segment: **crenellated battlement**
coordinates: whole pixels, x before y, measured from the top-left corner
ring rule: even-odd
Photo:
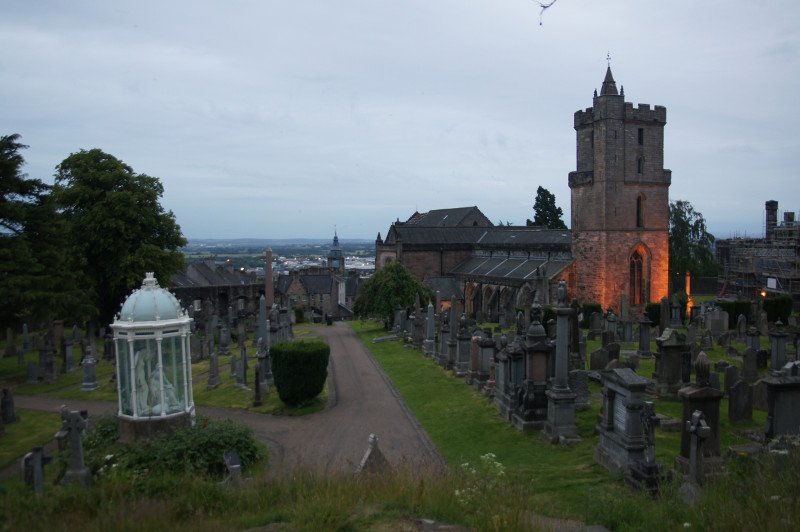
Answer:
[[[583,111],[579,111],[575,112],[574,117],[574,127],[577,128],[581,126],[587,125],[591,124],[594,120],[594,112],[593,108],[588,108]]]
[[[648,122],[656,122],[666,124],[666,107],[657,105],[652,108],[649,104],[638,104],[638,108],[634,108],[632,103],[626,102],[625,105],[625,119]]]

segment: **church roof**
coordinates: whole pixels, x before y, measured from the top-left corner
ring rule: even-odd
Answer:
[[[435,292],[439,292],[440,299],[443,301],[450,300],[454,294],[458,300],[464,300],[464,295],[459,286],[459,284],[454,277],[430,277],[425,280],[425,283]]]
[[[600,94],[601,96],[610,95],[618,95],[616,84],[611,71],[610,66],[608,66],[607,70],[602,86]]]
[[[299,275],[300,281],[303,285],[308,295],[325,294],[330,294],[331,290],[331,274],[307,274],[305,275]]]
[[[458,276],[462,276],[472,279],[494,280],[506,282],[513,281],[517,284],[521,285],[528,281],[544,276],[549,280],[553,279],[572,263],[573,259],[561,256],[553,259],[545,256],[541,257],[511,256],[489,256],[473,255],[455,267],[450,273]]]
[[[394,224],[384,242],[391,245],[402,239],[403,245],[430,246],[450,246],[469,247],[473,249],[505,249],[532,250],[537,249],[570,250],[571,234],[569,230],[552,230],[539,227],[517,226],[469,227],[421,227],[412,225]]]
[[[415,212],[405,223],[405,225],[413,225],[425,227],[454,227],[466,225],[471,227],[473,223],[464,222],[470,215],[478,217],[481,221],[478,225],[485,226],[489,226],[493,225],[483,214],[477,206],[470,206],[457,208],[431,210],[425,213]]]

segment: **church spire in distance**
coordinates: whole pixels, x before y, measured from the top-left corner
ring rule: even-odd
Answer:
[[[606,74],[604,80],[602,84],[600,95],[602,96],[611,95],[619,95],[610,67],[610,53],[608,53],[606,58],[608,64]]]

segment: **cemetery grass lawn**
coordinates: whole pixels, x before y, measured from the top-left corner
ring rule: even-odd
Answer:
[[[13,462],[17,461],[34,447],[43,445],[53,439],[56,431],[60,424],[60,416],[56,413],[49,413],[17,409],[18,422],[5,425],[5,434],[2,438],[2,445],[0,445],[0,469],[4,468]]]
[[[590,381],[591,409],[575,414],[582,442],[569,448],[551,445],[542,440],[537,432],[524,434],[500,417],[493,403],[487,398],[440,368],[435,362],[398,342],[371,343],[371,338],[385,334],[380,324],[373,322],[352,322],[352,326],[361,340],[388,375],[452,469],[457,469],[463,463],[476,464],[485,453],[494,453],[506,469],[510,481],[523,485],[530,494],[532,504],[530,510],[548,516],[574,518],[615,528],[623,525],[635,528],[659,522],[667,528],[691,521],[688,508],[673,493],[678,486],[668,485],[665,489],[667,495],[656,501],[642,494],[634,494],[625,485],[620,475],[613,475],[593,461],[597,438],[594,431],[600,409],[599,384]],[[753,422],[731,426],[727,418],[727,400],[721,404],[721,453],[725,453],[728,445],[750,441],[737,434],[745,429],[763,430],[766,414],[755,410]],[[656,430],[657,460],[670,469],[680,450],[680,432],[668,433]],[[682,414],[680,402],[656,401],[656,411],[680,420]],[[644,359],[639,371],[643,375],[652,375],[654,360]]]

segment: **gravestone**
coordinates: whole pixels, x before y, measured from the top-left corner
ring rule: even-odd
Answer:
[[[193,334],[189,336],[189,345],[191,361],[193,364],[201,360],[203,354],[200,340],[197,335]]]
[[[355,471],[355,475],[372,474],[385,474],[391,472],[391,466],[381,451],[378,445],[378,437],[374,434],[370,434],[369,436],[367,449]]]
[[[634,341],[633,330],[633,323],[629,321],[623,321],[622,324],[622,330],[623,332],[622,337],[622,341],[626,343],[630,343]]]
[[[673,294],[670,304],[670,314],[669,327],[674,328],[679,328],[683,327],[683,324],[681,316],[681,309],[680,302],[678,298],[677,294]]]
[[[736,325],[737,337],[737,342],[744,343],[746,339],[747,327],[747,322],[746,318],[743,314],[739,314]]]
[[[684,432],[687,436],[687,455],[684,481],[679,492],[690,506],[694,506],[698,501],[700,496],[699,489],[705,478],[706,460],[705,448],[708,441],[713,435],[713,430],[706,422],[705,417],[702,411],[695,411],[685,423]]]
[[[742,378],[748,383],[754,383],[758,378],[758,370],[757,351],[751,348],[747,348],[742,355],[743,363],[742,372],[743,370]]]
[[[757,367],[760,369],[766,369],[768,365],[768,362],[770,358],[770,351],[762,349],[757,350]]]
[[[716,372],[711,372],[709,376],[709,386],[717,390],[722,390],[722,388],[720,384],[720,374]]]
[[[73,354],[73,341],[67,337],[62,345],[63,349],[63,355],[61,373],[64,374],[72,372],[75,368],[75,364]]]
[[[590,358],[590,370],[595,371],[604,370],[609,361],[609,355],[607,351],[601,348],[591,353]]]
[[[753,349],[757,351],[760,349],[760,340],[759,338],[760,334],[757,328],[753,326],[754,327],[749,327],[746,333],[746,343],[747,347]]]
[[[92,477],[91,472],[84,462],[82,440],[82,434],[88,427],[88,411],[70,411],[62,406],[61,413],[61,419],[62,423],[61,430],[54,435],[59,442],[59,450],[69,449],[69,464],[61,484],[68,485],[74,484],[85,487],[91,486]]]
[[[434,306],[430,302],[427,308],[425,327],[426,335],[424,345],[424,353],[427,358],[432,358],[436,355],[435,342],[435,321]]]
[[[228,451],[223,454],[223,459],[228,475],[223,481],[222,483],[226,485],[238,486],[241,482],[241,459],[239,455],[236,451]]]
[[[660,418],[656,415],[653,401],[645,401],[641,412],[642,432],[645,440],[644,459],[634,461],[630,466],[624,477],[627,484],[635,489],[642,491],[646,490],[652,495],[658,493],[660,483],[672,477],[662,473],[662,465],[656,462],[655,445],[655,427],[660,425]]]
[[[756,326],[759,332],[763,336],[769,336],[769,329],[768,316],[766,312],[762,310],[758,314],[757,322]]]
[[[621,348],[620,344],[616,342],[611,343],[604,347],[608,354],[609,360],[619,360]]]
[[[31,350],[31,345],[28,327],[27,323],[23,323],[22,330],[22,348],[23,352],[27,352]]]
[[[247,378],[249,366],[247,352],[245,345],[241,344],[240,347],[240,355],[238,367],[240,374],[239,381],[243,384],[240,386],[244,389],[247,389]]]
[[[25,485],[32,489],[37,497],[41,497],[43,493],[44,479],[44,467],[52,462],[52,457],[45,457],[44,448],[40,446],[34,447],[32,451],[26,454],[21,460],[23,481]]]
[[[207,385],[207,389],[212,390],[219,386],[220,382],[219,370],[217,354],[216,352],[212,352],[210,356],[209,373],[208,381]]]
[[[644,395],[648,380],[637,375],[629,368],[604,370],[601,374],[603,386],[603,396],[602,419],[597,428],[600,438],[595,451],[594,460],[614,473],[626,472],[633,462],[644,459],[645,440],[642,425],[641,414],[644,404]]]
[[[603,332],[601,338],[601,347],[606,348],[610,344],[616,342],[616,332],[611,331],[607,330]]]
[[[82,362],[83,372],[83,381],[81,385],[81,391],[95,391],[99,386],[96,377],[96,367],[97,361],[93,355],[93,350],[90,343],[87,347],[86,354]]]
[[[712,334],[709,330],[705,330],[701,335],[700,344],[701,349],[705,350],[709,350],[713,349],[713,338]]]
[[[567,287],[566,282],[561,280],[557,290],[557,301],[555,310],[557,318],[557,330],[555,360],[555,374],[550,388],[546,393],[548,401],[547,419],[541,432],[541,437],[551,443],[558,443],[562,445],[577,443],[581,440],[575,421],[575,406],[576,394],[570,390],[568,380],[568,357],[569,315],[571,311],[567,302]]]
[[[753,386],[753,409],[766,412],[768,409],[767,386],[763,379],[759,379]]]
[[[38,364],[34,362],[29,362],[27,368],[27,376],[26,383],[31,384],[36,384],[39,380],[39,376],[41,372]]]
[[[511,350],[515,352],[524,351],[524,378],[519,391],[522,395],[521,402],[515,410],[511,417],[511,421],[517,429],[525,432],[542,429],[547,416],[547,397],[548,361],[552,352],[552,346],[548,341],[546,333],[540,322],[541,310],[538,304],[534,304],[531,313],[531,322],[527,330],[524,343],[515,339],[515,345]],[[518,357],[512,356],[512,372],[514,371],[513,362]]]
[[[660,300],[660,310],[659,337],[667,329],[669,325],[670,309],[669,300],[665,297]]]
[[[591,312],[589,320],[589,327],[588,340],[595,340],[602,332],[602,319],[601,315],[597,312]]]
[[[115,359],[115,347],[113,337],[111,334],[103,335],[104,341],[103,360],[111,360]]]
[[[656,341],[659,349],[655,355],[656,365],[653,378],[656,382],[656,390],[659,397],[674,397],[684,381],[684,358],[690,359],[690,355],[685,357],[686,348],[683,338],[675,330],[667,328]]]
[[[226,325],[223,325],[220,330],[219,337],[219,354],[226,356],[230,354],[230,346],[231,340],[230,335],[230,331]]]
[[[576,394],[575,405],[576,411],[582,411],[590,408],[589,398],[588,373],[586,370],[573,370],[569,372],[569,388]]]
[[[637,354],[640,358],[652,358],[652,353],[650,350],[650,334],[651,322],[646,318],[639,322],[639,344]]]
[[[457,349],[455,365],[453,369],[454,373],[457,377],[464,377],[468,373],[471,345],[471,336],[467,328],[466,314],[462,314],[459,323],[459,328],[457,336]]]
[[[726,367],[724,371],[725,378],[724,385],[724,394],[728,395],[730,389],[736,382],[740,380],[739,371],[738,367],[730,365],[731,366]]]
[[[728,418],[731,423],[746,421],[752,421],[753,401],[753,387],[743,380],[740,380],[731,386],[728,392],[728,400],[729,404],[728,411]]]
[[[705,353],[700,353],[695,366],[696,382],[680,389],[678,394],[683,404],[683,420],[690,420],[697,411],[701,412],[710,430],[703,446],[703,474],[721,471],[723,464],[720,454],[720,423],[719,409],[722,392],[709,386],[710,368],[710,363]],[[676,459],[675,465],[678,470],[685,474],[689,471],[691,456],[692,434],[688,427],[684,427],[682,434],[680,455]]]
[[[261,387],[262,383],[261,374],[260,376],[261,368],[258,364],[255,368],[254,387],[254,391],[253,406],[256,407],[263,405]]]
[[[694,345],[697,341],[697,337],[698,327],[696,323],[692,322],[687,327],[686,343],[690,345]]]
[[[770,439],[787,434],[800,435],[800,360],[787,364],[780,373],[774,372],[768,377],[763,379],[767,389],[767,422],[765,430],[766,437]]]
[[[773,372],[781,370],[786,363],[786,344],[787,334],[781,331],[781,323],[779,320],[776,324],[776,330],[775,330],[769,334],[771,343],[771,369]]]
[[[19,421],[18,415],[16,415],[13,396],[11,390],[7,388],[2,388],[2,397],[0,400],[0,411],[2,422],[5,424],[10,424]]]

